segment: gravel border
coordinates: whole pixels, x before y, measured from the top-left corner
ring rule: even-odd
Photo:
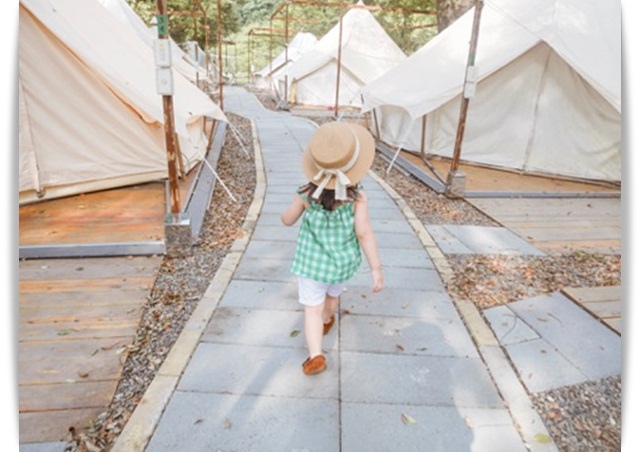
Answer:
[[[536,409],[541,415],[559,450],[570,452],[587,451],[621,451],[621,428],[622,384],[621,377],[617,376],[595,381],[560,388],[546,392],[532,395],[532,400]]]

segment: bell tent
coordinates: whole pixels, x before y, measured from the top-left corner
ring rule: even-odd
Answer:
[[[156,71],[153,52],[131,29],[120,22],[96,1],[54,0],[19,0],[19,202],[24,203],[157,180],[167,176],[162,98],[156,91]],[[224,114],[208,96],[173,69],[175,129],[185,170],[193,168],[205,155],[208,140],[204,130],[207,118],[226,122]]]
[[[481,16],[477,51],[475,59],[479,82],[469,104],[460,159],[464,161],[534,173],[592,180],[621,181],[621,3],[612,0],[493,0],[485,3]],[[372,130],[382,141],[409,151],[451,157],[456,136],[474,13],[472,9],[395,68],[364,88],[364,111],[375,110]]]
[[[369,11],[365,7],[361,1],[351,6],[342,19],[342,37],[340,41],[340,24],[338,23],[307,52],[287,69],[278,75],[277,90],[280,98],[293,104],[326,107],[334,107],[336,100],[336,87],[338,64],[338,54],[340,49],[340,82],[338,88],[338,105],[343,106],[361,107],[360,90],[364,85],[373,81],[405,59],[406,55],[389,36]]]
[[[278,78],[280,73],[284,71],[289,67],[316,44],[318,40],[312,33],[304,32],[298,32],[283,51],[261,70],[254,75],[254,83],[257,88],[264,89],[271,89],[273,79]]]

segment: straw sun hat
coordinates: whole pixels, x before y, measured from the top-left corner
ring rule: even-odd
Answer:
[[[372,165],[375,155],[375,142],[369,131],[360,125],[343,122],[332,122],[321,125],[312,136],[302,156],[302,168],[307,179],[319,187],[311,196],[317,199],[325,188],[335,190],[335,200],[347,200],[346,188],[356,184],[362,179]]]

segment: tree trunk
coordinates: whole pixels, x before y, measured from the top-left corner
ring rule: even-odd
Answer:
[[[475,0],[436,0],[437,10],[438,31],[440,32],[446,28],[458,18],[471,8],[475,4]]]

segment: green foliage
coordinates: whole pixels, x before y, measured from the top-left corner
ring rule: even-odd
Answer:
[[[181,43],[187,41],[197,41],[203,50],[208,42],[209,47],[217,45],[217,1],[211,0],[167,0],[167,6],[169,17],[169,34],[176,42]],[[221,12],[222,34],[223,39],[227,36],[236,32],[240,29],[240,17],[237,10],[236,3],[230,0],[221,0]],[[153,0],[127,0],[130,5],[149,26],[152,19],[157,13],[157,2]]]
[[[236,8],[240,17],[240,26],[243,27],[261,22],[266,18],[267,19],[280,1],[272,0],[238,0],[236,3]]]
[[[435,14],[411,13],[407,11],[424,11],[435,12],[436,8],[435,4],[435,0],[423,0],[419,1],[413,0],[382,0],[375,2],[371,2],[382,8],[382,11],[374,14],[376,18],[390,36],[407,55],[410,55],[427,42],[437,33],[437,22]]]
[[[290,4],[288,8],[284,7],[285,0],[222,0],[222,40],[228,43],[223,50],[227,71],[245,79],[251,63],[252,71],[260,70],[283,49],[285,43],[284,30],[288,24],[288,40],[292,39],[299,30],[309,32],[320,38],[339,22],[340,10],[331,6]],[[389,35],[408,56],[423,45],[437,33],[437,20],[435,14],[406,13],[398,9],[435,12],[437,4],[467,0],[364,0],[365,5],[382,8],[372,12]],[[170,12],[169,33],[177,43],[196,40],[204,50],[206,41],[213,53],[217,53],[217,0],[166,0]],[[127,0],[136,12],[149,24],[156,11],[157,2],[153,0]],[[274,28],[274,36],[270,40],[267,31],[257,28]],[[251,32],[251,60],[249,60],[249,36]],[[319,0],[334,4],[339,0]],[[205,30],[205,22],[209,27],[208,39]],[[191,14],[196,13],[196,20]]]

